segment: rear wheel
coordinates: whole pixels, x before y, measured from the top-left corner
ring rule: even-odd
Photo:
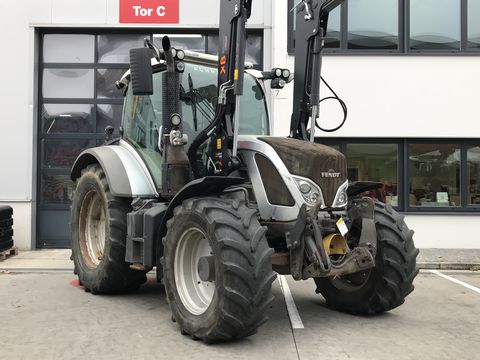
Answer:
[[[250,209],[242,202],[211,197],[190,199],[175,209],[173,218],[169,220],[167,234],[164,239],[163,280],[173,318],[178,322],[182,333],[191,335],[195,339],[201,339],[207,342],[221,341],[241,338],[253,334],[267,319],[265,312],[272,299],[270,292],[272,283],[276,276],[271,267],[271,257],[273,250],[269,248],[265,237],[266,229],[258,223],[256,210]]]
[[[366,271],[336,278],[316,278],[317,289],[325,298],[328,306],[334,309],[354,314],[370,314],[381,313],[395,308],[404,303],[405,297],[414,290],[413,281],[418,272],[416,265],[416,259],[418,252],[414,245],[413,238],[413,231],[408,228],[403,219],[391,206],[376,201],[374,217],[377,233],[377,241],[376,266]]]
[[[114,197],[110,192],[105,174],[100,166],[96,164],[89,166],[82,171],[82,175],[78,181],[71,208],[71,223],[72,257],[80,282],[86,289],[95,293],[117,293],[129,291],[137,288],[146,281],[145,271],[137,271],[131,270],[125,261],[126,221],[126,215],[131,209],[129,199]]]

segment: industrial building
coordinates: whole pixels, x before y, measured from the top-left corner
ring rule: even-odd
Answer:
[[[406,215],[407,224],[416,231],[415,242],[419,248],[480,248],[476,232],[480,223],[480,132],[478,105],[480,77],[480,0],[348,0],[331,14],[324,58],[323,77],[348,106],[348,118],[343,127],[334,133],[318,133],[318,141],[337,148],[347,155],[349,179],[382,181],[385,187],[370,194],[393,206]],[[3,49],[0,130],[0,204],[14,207],[15,244],[22,249],[69,247],[69,206],[74,187],[68,176],[75,157],[84,149],[102,144],[105,138],[104,127],[112,125],[118,130],[122,115],[123,94],[114,85],[128,67],[129,48],[142,46],[145,36],[156,41],[167,33],[176,47],[215,54],[218,46],[218,0],[26,0],[14,2],[1,1],[0,10],[5,16],[0,37]],[[255,0],[248,26],[247,60],[257,68],[283,67],[293,69],[295,42],[295,0]],[[272,133],[281,136],[288,135],[290,122],[292,85],[284,89],[269,91]],[[320,127],[335,128],[343,120],[338,102],[327,100],[321,103]],[[327,87],[322,87],[324,97],[333,95]]]

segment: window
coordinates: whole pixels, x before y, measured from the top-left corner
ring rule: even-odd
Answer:
[[[416,53],[420,52],[435,53],[471,53],[480,51],[480,0],[348,0],[336,8],[330,13],[325,43],[326,53],[357,53],[361,52],[374,53]],[[293,53],[295,49],[295,37],[297,8],[302,6],[302,0],[288,0],[288,53]]]
[[[353,181],[374,181],[384,183],[383,188],[365,193],[372,197],[396,207],[399,211],[414,213],[448,212],[452,213],[467,212],[480,212],[480,144],[477,139],[445,139],[432,141],[431,139],[422,140],[396,139],[353,139],[319,138],[318,142],[324,143],[344,153],[347,159],[348,171],[348,180]]]
[[[60,69],[54,68],[52,69],[44,69],[43,72],[42,86],[43,84],[42,94],[44,98],[94,98],[94,71],[91,69]]]
[[[102,34],[98,36],[98,63],[121,63],[125,64],[129,63],[129,49],[134,48],[143,47],[145,38],[150,36],[144,34]]]
[[[468,40],[467,47],[474,49],[480,49],[480,0],[468,0]]]
[[[426,207],[453,207],[461,205],[460,190],[460,146],[457,144],[411,144],[409,147],[409,171],[410,175],[409,184],[409,205],[413,207],[417,206]]]
[[[329,14],[328,26],[327,29],[327,33],[324,40],[325,44],[325,48],[329,48],[334,49],[340,48],[341,44],[341,15],[342,13],[340,5]],[[298,2],[297,0],[288,0],[288,25],[289,29],[288,34],[288,52],[290,53],[294,52],[295,44],[295,33],[297,20],[297,16],[298,6],[296,6]]]
[[[95,36],[93,35],[71,34],[45,34],[43,40],[43,62],[48,63],[94,63]]]
[[[193,51],[205,53],[206,47],[206,36],[199,34],[168,34],[171,41],[171,45],[176,48],[181,49],[187,49]],[[162,49],[162,40],[165,34],[154,34],[153,39],[154,43]]]
[[[398,206],[398,145],[394,144],[375,144],[347,144],[346,148],[346,152],[348,168],[348,179],[351,181],[377,181],[383,183],[383,187],[369,192],[368,196],[372,197],[389,204],[393,206]]]
[[[263,70],[263,39],[262,35],[258,32],[252,31],[247,32],[246,62],[252,63],[256,69]],[[207,36],[207,46],[206,53],[213,55],[218,55],[218,50],[219,46],[218,41],[218,34],[212,34]]]
[[[467,150],[467,172],[468,170],[467,176],[468,180],[467,185],[468,192],[467,205],[480,205],[480,146],[476,146],[474,147],[469,147]]]
[[[415,50],[460,50],[460,0],[410,0],[410,49]]]
[[[399,31],[398,0],[384,0],[380,1],[374,0],[348,0],[348,49],[385,49],[396,50],[399,46],[398,33]]]

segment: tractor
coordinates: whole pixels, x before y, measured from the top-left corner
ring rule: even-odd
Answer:
[[[413,281],[418,272],[416,265],[417,250],[412,239],[413,233],[393,208],[361,194],[383,185],[375,182],[348,182],[347,163],[343,154],[318,142],[315,131],[319,114],[322,55],[329,14],[343,0],[303,0],[295,9],[297,17],[295,71],[279,68],[261,72],[245,61],[246,24],[252,10],[252,0],[221,0],[218,57],[172,47],[168,36],[162,39],[161,48],[146,38],[144,48],[130,49],[130,70],[116,83],[125,96],[120,138],[112,138],[113,128],[106,128],[106,145],[82,151],[72,167],[71,179],[77,183],[71,207],[72,260],[81,285],[93,294],[111,294],[135,290],[145,282],[147,273],[155,268],[157,281],[163,284],[174,321],[182,333],[207,343],[237,339],[254,334],[267,319],[267,310],[272,299],[271,288],[278,274],[290,275],[297,281],[313,279],[329,307],[353,314],[379,314],[398,307],[413,289]],[[269,116],[265,88],[281,89],[293,81],[294,90],[290,133],[288,137],[271,137],[272,122]]]

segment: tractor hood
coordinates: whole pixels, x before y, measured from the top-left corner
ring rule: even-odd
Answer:
[[[330,147],[320,144],[290,138],[276,137],[259,137],[258,139],[270,145],[277,153],[291,174],[301,176],[313,180],[322,190],[324,199],[326,204],[332,204],[336,195],[337,190],[347,179],[347,165],[346,160],[343,154]]]

